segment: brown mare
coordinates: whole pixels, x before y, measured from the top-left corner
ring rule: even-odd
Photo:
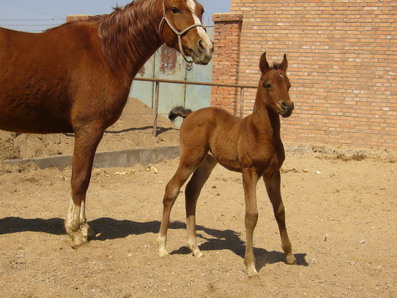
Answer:
[[[75,133],[72,179],[71,183],[72,197],[64,225],[74,247],[86,242],[94,235],[87,222],[85,213],[86,195],[90,180],[94,154],[106,128],[113,124],[119,117],[125,105],[133,78],[142,66],[163,43],[182,52],[186,60],[188,55],[197,64],[207,64],[212,57],[213,45],[201,23],[203,7],[194,0],[137,0],[121,8],[117,8],[109,15],[95,16],[85,21],[78,21],[67,23],[39,34],[26,33],[0,28],[0,129],[26,133],[50,133],[71,132]]]
[[[280,191],[280,168],[285,158],[283,145],[280,138],[280,116],[289,117],[293,110],[294,106],[289,96],[290,83],[286,73],[287,67],[286,54],[281,65],[269,66],[264,52],[260,60],[260,66],[261,76],[259,81],[254,109],[252,114],[243,119],[238,118],[219,108],[206,108],[193,112],[180,107],[174,108],[170,113],[171,121],[179,116],[186,118],[180,129],[180,147],[181,151],[178,169],[166,187],[163,203],[164,204],[163,215],[158,239],[160,256],[167,256],[166,243],[167,231],[172,207],[183,185],[193,172],[193,175],[186,187],[185,196],[188,245],[195,256],[203,255],[197,246],[195,221],[196,204],[201,190],[216,164],[219,163],[228,169],[242,173],[246,210],[245,216],[246,238],[246,248],[244,261],[250,277],[258,275],[255,265],[255,259],[253,251],[253,234],[258,218],[256,187],[259,178],[263,177],[279,228],[281,236],[282,247],[286,255],[286,262],[293,265],[296,261],[287,233],[285,222],[285,213]]]

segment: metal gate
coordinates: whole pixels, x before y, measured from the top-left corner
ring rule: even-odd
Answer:
[[[194,64],[191,70],[186,70],[186,63],[181,55],[175,50],[163,45],[146,63],[136,77],[189,81],[212,82],[212,60],[207,66],[198,65]],[[160,84],[159,115],[167,116],[170,110],[177,105],[185,106],[193,110],[196,110],[210,105],[211,91],[211,86],[201,86],[174,84]],[[148,106],[154,108],[155,86],[154,82],[133,81],[130,92],[130,96],[139,99]],[[213,41],[214,27],[207,27],[208,34]]]

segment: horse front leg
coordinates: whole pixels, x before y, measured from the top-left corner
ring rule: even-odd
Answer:
[[[243,183],[246,209],[245,216],[246,240],[246,248],[245,253],[244,262],[247,268],[248,276],[250,277],[259,276],[255,266],[255,258],[253,250],[253,238],[254,230],[256,226],[258,218],[258,213],[256,195],[256,187],[258,179],[257,174],[255,169],[243,169],[242,173],[243,175]]]
[[[296,259],[292,252],[292,247],[288,235],[285,220],[285,208],[281,196],[280,186],[281,182],[280,173],[279,171],[271,177],[263,177],[265,183],[268,195],[272,204],[275,217],[279,228],[281,240],[282,248],[285,253],[286,259],[286,264],[296,264]]]
[[[65,228],[67,233],[71,240],[71,246],[75,248],[87,242],[87,241],[95,236],[94,232],[90,227],[87,222],[85,211],[86,201],[86,193],[89,185],[94,157],[96,149],[103,135],[104,129],[99,125],[91,125],[76,131],[75,138],[75,142],[72,167],[72,177],[71,182],[72,196],[69,207],[67,216],[65,222]]]

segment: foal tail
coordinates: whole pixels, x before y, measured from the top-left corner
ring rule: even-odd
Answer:
[[[192,114],[192,110],[184,108],[185,107],[179,106],[175,106],[170,112],[168,118],[172,121],[173,121],[178,117],[186,118],[191,112]]]

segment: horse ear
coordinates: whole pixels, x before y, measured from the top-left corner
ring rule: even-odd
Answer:
[[[266,58],[266,52],[264,52],[261,57],[260,62],[260,66],[259,64],[261,72],[263,73],[270,68]]]
[[[285,72],[286,72],[288,65],[287,56],[288,55],[284,54],[282,63],[280,65],[280,69],[284,71]]]

